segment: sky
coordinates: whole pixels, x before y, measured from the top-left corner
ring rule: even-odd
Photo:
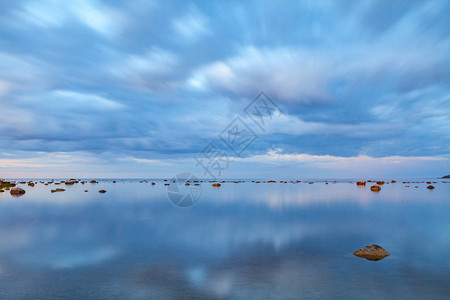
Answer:
[[[450,3],[446,1],[142,1],[64,1],[60,0],[18,1],[0,1],[0,178],[27,177],[71,177],[170,178],[181,172],[189,172],[200,178],[337,178],[386,176],[395,177],[437,177],[450,174]],[[248,109],[259,103],[271,106],[266,114],[254,115]],[[243,149],[235,151],[236,140],[244,145]],[[258,126],[258,120],[264,120],[264,126]]]

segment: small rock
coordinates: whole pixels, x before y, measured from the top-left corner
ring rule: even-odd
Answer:
[[[426,188],[431,190],[435,188],[433,185],[429,185],[430,186],[426,186],[428,187]]]
[[[106,190],[100,190],[97,192],[102,193],[106,193]]]
[[[382,185],[386,182],[382,181],[377,181],[377,182],[378,185]]]
[[[88,192],[88,190],[84,190],[84,192]]]
[[[36,185],[32,182],[30,182],[29,181],[28,186],[33,187]]]
[[[380,246],[376,245],[377,244],[373,244],[371,245],[364,247],[366,248],[360,249],[358,250],[353,253],[355,256],[367,259],[367,260],[376,261],[380,260],[390,255],[387,251]]]
[[[58,188],[54,190],[51,190],[51,193],[58,192],[63,192],[66,190],[64,189]]]
[[[222,185],[219,183],[215,183],[211,185],[214,187],[219,187]]]
[[[381,190],[381,187],[377,184],[373,186],[371,186],[371,191],[373,191],[377,192]]]
[[[11,188],[10,190],[10,194],[16,196],[22,195],[25,194],[25,190],[24,190],[21,188]]]
[[[357,185],[366,185],[366,181],[359,181],[358,180]]]

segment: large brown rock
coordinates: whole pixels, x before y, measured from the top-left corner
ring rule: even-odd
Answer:
[[[25,194],[25,190],[24,190],[21,188],[11,188],[10,193],[11,195],[16,196],[22,195]]]
[[[355,251],[353,254],[358,257],[368,259],[366,260],[376,261],[380,260],[390,255],[384,248],[375,244],[371,244],[373,245],[366,246],[366,247]]]

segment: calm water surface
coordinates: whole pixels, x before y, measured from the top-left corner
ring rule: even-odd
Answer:
[[[380,193],[370,192],[370,186],[360,187],[345,181],[327,185],[323,182],[288,184],[225,183],[217,189],[204,182],[202,197],[195,207],[180,209],[170,203],[161,180],[154,186],[136,181],[104,181],[97,184],[62,186],[67,192],[49,193],[55,186],[37,185],[33,188],[23,185],[26,195],[13,198],[8,192],[0,193],[0,299],[178,299],[182,298],[229,299],[324,299],[450,299],[450,185],[438,180],[435,190],[428,190],[425,183],[384,185]],[[353,251],[373,243],[383,246],[391,255],[383,260],[374,262],[352,256]],[[98,194],[99,189],[107,189],[107,194]]]

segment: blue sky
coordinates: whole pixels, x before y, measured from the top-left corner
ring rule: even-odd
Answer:
[[[221,173],[220,177],[275,177],[279,178],[385,176],[438,176],[450,173],[450,5],[448,1],[200,1],[42,1],[1,1],[0,9],[0,177],[171,177],[179,172],[191,172],[202,178],[204,174],[194,159],[212,140],[230,157],[231,152],[218,136],[238,115],[259,137]],[[262,90],[281,108],[281,113],[274,114],[262,132],[245,113],[244,109]]]

